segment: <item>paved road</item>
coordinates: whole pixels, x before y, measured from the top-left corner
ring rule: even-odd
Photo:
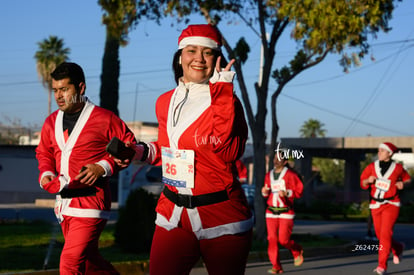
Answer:
[[[281,262],[284,269],[284,274],[295,275],[299,274],[314,275],[360,275],[375,274],[371,271],[377,266],[377,254],[360,255],[351,253],[348,255],[344,255],[333,257],[319,257],[305,258],[305,261],[301,267],[295,267],[290,259]],[[406,275],[414,274],[414,250],[405,250],[403,261],[398,265],[393,265],[391,258],[390,259],[387,274]],[[248,263],[245,275],[251,275],[268,274],[266,271],[272,267],[269,262]],[[192,270],[191,275],[206,275],[208,274],[205,268],[197,268]]]
[[[365,222],[350,222],[328,221],[295,220],[295,224],[293,233],[300,234],[329,235],[327,236],[337,237],[349,240],[358,240],[362,239],[366,236],[367,226]],[[57,222],[53,212],[53,209],[49,207],[38,207],[33,204],[0,204],[0,220],[4,219],[9,220],[17,219],[32,220],[40,219],[52,222]],[[396,224],[394,231],[395,239],[404,241],[407,249],[414,248],[414,225],[410,224]],[[111,221],[116,221],[118,216],[117,211],[118,207],[116,203],[112,205]]]
[[[308,275],[316,274],[320,275],[327,274],[350,274],[354,275],[365,274],[371,274],[377,263],[377,256],[376,252],[368,251],[364,253],[352,251],[352,245],[351,249],[337,248],[332,248],[320,251],[320,255],[314,251],[304,251],[305,261],[301,267],[294,267],[290,255],[283,260],[282,263],[285,272],[291,274],[304,274]],[[327,235],[349,240],[350,242],[370,244],[364,238],[367,231],[366,223],[358,222],[318,221],[296,220],[293,234],[300,234]],[[396,224],[394,231],[394,236],[397,240],[404,241],[406,245],[406,249],[402,263],[398,265],[394,265],[390,259],[389,264],[388,274],[396,274],[403,275],[414,274],[414,225],[410,224]],[[32,204],[20,204],[8,205],[0,204],[0,220],[5,219],[17,219],[34,220],[39,219],[56,222],[52,209],[44,207],[37,207]],[[266,254],[248,264],[246,271],[246,275],[267,274],[267,270],[272,267],[267,260]],[[206,268],[194,268],[190,275],[203,275],[207,274]],[[114,205],[111,217],[111,221],[116,221],[117,217],[117,206]],[[288,254],[286,250],[284,253]]]

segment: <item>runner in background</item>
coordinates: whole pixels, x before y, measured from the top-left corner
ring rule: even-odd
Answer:
[[[401,260],[404,247],[403,244],[393,239],[393,229],[399,215],[400,205],[399,190],[403,189],[405,184],[410,183],[410,176],[400,163],[396,163],[391,159],[394,153],[398,150],[396,146],[389,142],[384,142],[379,145],[378,152],[378,160],[368,165],[363,171],[360,178],[361,189],[370,190],[370,207],[376,235],[379,241],[378,258],[378,266],[373,270],[376,274],[381,275],[385,274],[387,267],[387,263],[390,252],[393,252],[393,260],[394,264],[398,264]]]
[[[290,168],[288,164],[288,160],[283,158],[282,151],[275,154],[273,161],[274,168],[266,174],[264,185],[262,188],[262,194],[267,200],[266,219],[268,239],[268,255],[273,267],[267,272],[273,274],[280,274],[284,272],[280,261],[279,250],[279,244],[289,249],[293,256],[295,266],[301,266],[304,260],[302,246],[292,240],[291,236],[294,224],[294,218],[295,214],[293,209],[294,199],[302,197],[303,188],[303,184],[297,173]]]

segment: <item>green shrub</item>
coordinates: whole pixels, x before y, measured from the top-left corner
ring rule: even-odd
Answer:
[[[151,247],[152,239],[155,228],[155,222],[156,214],[155,210],[157,198],[153,195],[142,189],[136,189],[131,192],[128,197],[125,206],[119,209],[119,215],[114,234],[116,243],[123,249],[128,252],[141,253],[149,252]]]

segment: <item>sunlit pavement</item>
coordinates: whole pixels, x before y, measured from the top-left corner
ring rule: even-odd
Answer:
[[[293,264],[293,260],[283,260],[282,265],[284,270],[284,274],[289,274],[294,275],[298,274],[315,275],[338,275],[342,274],[350,275],[375,274],[371,271],[377,266],[377,254],[371,254],[363,255],[350,253],[334,256],[325,255],[325,256],[306,258],[306,251],[304,252],[305,260],[301,267],[295,267]],[[392,264],[392,259],[390,256],[388,263],[388,269],[387,274],[394,274],[405,275],[414,274],[414,249],[404,251],[404,257],[400,264],[396,265]],[[258,262],[254,263],[248,263],[245,274],[248,275],[269,274],[267,272],[271,267],[270,262]],[[206,275],[208,274],[205,268],[194,268],[190,274],[191,275]]]

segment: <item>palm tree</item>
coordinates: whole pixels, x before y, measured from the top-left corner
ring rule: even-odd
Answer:
[[[309,138],[320,137],[324,137],[325,135],[326,130],[324,129],[323,128],[324,124],[317,120],[312,118],[306,121],[305,121],[300,130],[301,137]]]
[[[70,52],[70,48],[64,48],[64,44],[63,39],[60,39],[56,36],[51,35],[49,38],[37,43],[39,47],[38,51],[35,54],[37,72],[42,82],[42,84],[48,92],[48,115],[52,114],[51,113],[51,103],[52,81],[51,74],[56,67],[61,63],[68,60],[68,56]]]

